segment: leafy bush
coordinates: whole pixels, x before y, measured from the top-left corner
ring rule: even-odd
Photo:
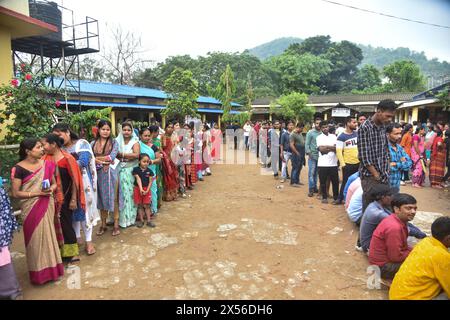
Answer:
[[[19,143],[24,139],[28,137],[38,138],[48,133],[58,117],[64,113],[58,109],[60,105],[56,97],[59,91],[56,89],[45,86],[45,81],[49,74],[42,73],[37,75],[31,73],[31,68],[25,64],[21,64],[20,71],[17,78],[11,80],[10,84],[5,84],[0,86],[0,103],[4,104],[5,108],[0,115],[0,124],[7,124],[0,129],[2,133],[6,133],[5,138],[6,143]]]
[[[112,108],[105,108],[103,109],[94,109],[80,112],[76,113],[72,113],[68,114],[65,121],[67,122],[72,130],[77,133],[83,138],[91,142],[94,139],[91,128],[96,125],[98,119],[109,119],[111,112]]]

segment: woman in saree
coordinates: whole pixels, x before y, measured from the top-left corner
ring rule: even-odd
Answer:
[[[155,172],[156,176],[157,192],[157,207],[159,210],[162,204],[163,188],[162,160],[162,154],[160,134],[160,129],[158,125],[153,125],[148,128],[150,129],[149,130],[151,135],[151,141],[153,145],[158,150],[159,154],[160,162],[155,164],[156,171]]]
[[[22,300],[22,295],[21,290],[14,268],[9,248],[12,243],[13,234],[19,227],[14,215],[8,195],[6,191],[3,187],[3,182],[0,178],[0,300],[4,299],[15,300]]]
[[[185,147],[185,153],[183,159],[184,168],[185,174],[185,183],[188,190],[194,190],[194,185],[196,181],[195,168],[192,167],[193,163],[193,140],[191,128],[188,124],[185,124],[183,128],[184,130],[183,143]]]
[[[434,139],[431,152],[431,158],[430,171],[429,178],[430,176],[431,187],[439,189],[443,189],[443,179],[445,174],[446,160],[446,155],[447,151],[446,146],[443,139],[443,133],[441,130],[437,130],[435,139]]]
[[[120,161],[119,168],[119,185],[118,189],[119,219],[119,226],[123,228],[135,225],[136,221],[137,209],[133,200],[134,186],[134,182],[135,178],[132,174],[133,168],[137,166],[140,152],[139,140],[134,131],[132,124],[128,122],[122,123],[122,130],[116,139],[119,149],[117,156]]]
[[[152,134],[149,128],[144,128],[140,130],[140,152],[149,155],[150,159],[150,164],[149,169],[157,175],[161,173],[158,173],[157,167],[161,162],[161,156],[159,150],[157,146],[153,144],[152,139]],[[158,194],[157,177],[153,181],[150,188],[151,192],[152,200],[151,204],[152,216],[153,218],[157,214],[158,210]]]
[[[163,201],[172,201],[177,199],[179,185],[178,172],[177,168],[172,160],[171,156],[174,145],[172,140],[173,126],[171,123],[168,123],[165,129],[165,133],[162,137],[162,151],[163,155],[162,160],[163,172]]]
[[[410,124],[406,124],[404,128],[404,131],[400,144],[403,148],[407,155],[411,158],[412,141],[413,133],[412,135],[413,130],[413,126]],[[410,182],[409,179],[409,170],[405,170],[402,174],[402,178],[401,179],[404,185],[406,182]]]
[[[53,127],[52,132],[64,140],[64,144],[63,149],[72,155],[76,160],[81,171],[86,202],[86,212],[79,208],[74,211],[74,218],[73,225],[79,244],[82,244],[81,235],[81,229],[82,227],[86,244],[85,249],[87,254],[92,255],[96,253],[95,248],[92,242],[92,235],[93,229],[100,219],[99,212],[97,208],[97,172],[95,164],[95,159],[90,144],[85,140],[79,139],[78,135],[71,131],[66,123],[58,123]]]
[[[211,139],[212,147],[211,156],[213,161],[220,161],[220,157],[222,142],[222,132],[219,127],[220,126],[216,123],[215,122],[214,127],[211,131]]]
[[[64,268],[61,257],[61,254],[58,242],[63,239],[57,237],[55,225],[59,225],[55,208],[55,202],[54,193],[57,188],[55,176],[56,166],[54,162],[43,160],[43,145],[36,139],[26,139],[21,142],[19,153],[20,161],[12,170],[12,196],[21,200],[21,207],[23,219],[23,231],[24,235],[28,270],[31,283],[39,285],[46,283],[50,281],[55,281],[64,275]],[[45,185],[43,189],[43,181]]]
[[[61,248],[61,255],[63,259],[71,263],[79,261],[79,250],[78,243],[75,231],[73,227],[74,212],[78,207],[86,211],[86,205],[81,173],[78,164],[73,156],[66,151],[62,149],[64,140],[55,134],[47,134],[42,140],[43,148],[45,153],[44,160],[56,162],[56,169],[57,195],[56,193],[57,211],[59,215],[64,243]]]
[[[117,176],[118,167],[116,159],[119,149],[118,143],[112,136],[111,130],[112,126],[110,121],[106,120],[100,120],[97,125],[98,129],[98,134],[96,139],[91,144],[95,160],[97,172],[97,207],[100,211],[101,217],[101,226],[97,233],[98,237],[102,235],[107,231],[107,221],[109,213],[113,213],[113,217],[114,225],[112,235],[116,236],[120,234],[119,225],[119,212],[116,197],[118,191]]]
[[[208,175],[209,177],[212,173],[211,172],[210,165],[212,161],[211,154],[211,135],[210,128],[208,124],[204,123],[202,129],[203,133],[202,138],[203,138],[202,151],[203,157],[202,170],[202,174],[203,176]]]
[[[421,127],[418,127],[412,140],[413,142],[413,146],[411,149],[411,157],[413,164],[413,174],[412,179],[413,187],[421,188],[425,180],[425,173],[423,169],[424,162],[425,142],[425,128]]]

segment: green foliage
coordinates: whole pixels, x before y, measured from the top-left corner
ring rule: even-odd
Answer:
[[[55,122],[57,116],[63,113],[57,109],[56,100],[57,90],[48,87],[44,85],[45,78],[49,76],[48,74],[42,74],[36,75],[31,73],[29,66],[22,65],[19,77],[12,80],[10,84],[5,84],[0,87],[0,103],[5,104],[5,109],[0,115],[0,124],[6,123],[6,143],[19,143],[24,139],[28,137],[38,138],[48,133]]]
[[[399,60],[411,60],[417,64],[425,76],[434,78],[438,82],[444,80],[450,73],[450,63],[446,61],[441,62],[436,58],[428,60],[424,52],[419,52],[413,51],[408,48],[398,47],[400,48],[391,49],[380,47],[375,47],[362,45],[358,45],[362,50],[364,58],[361,65],[371,64],[380,70],[385,66]]]
[[[321,55],[326,54],[332,45],[331,38],[328,34],[327,36],[318,36],[307,38],[303,42],[299,43],[295,43],[289,46],[286,50],[286,52],[291,53],[297,54],[301,55],[306,53],[310,53],[317,56]]]
[[[161,88],[164,82],[175,68],[179,68],[191,71],[194,79],[198,82],[199,90],[199,94],[207,96],[215,96],[215,90],[220,82],[220,78],[226,69],[228,64],[234,72],[234,83],[236,90],[232,98],[234,102],[245,104],[247,99],[247,91],[248,81],[251,81],[254,91],[255,97],[264,97],[268,95],[276,95],[275,85],[270,75],[270,71],[261,62],[258,58],[246,53],[230,53],[214,52],[194,59],[187,55],[181,56],[170,57],[163,62],[158,64],[155,68],[149,69],[135,75],[133,82],[139,86],[153,88]]]
[[[102,119],[109,119],[111,112],[112,108],[106,108],[102,109],[93,109],[76,113],[70,113],[67,115],[65,120],[69,125],[71,129],[85,139],[89,141],[93,140],[94,138],[91,131],[91,128],[96,125],[97,120]]]
[[[351,82],[358,69],[357,67],[363,59],[362,51],[354,44],[348,41],[342,41],[338,43],[332,43],[326,53],[322,56],[330,61],[332,70],[328,75],[321,80],[320,85],[323,91],[329,93],[335,93],[343,91],[348,91]]]
[[[421,72],[419,67],[413,61],[407,60],[403,60],[401,61],[397,61],[383,68],[383,72],[385,76],[389,78],[389,83],[392,87],[391,90],[395,92],[413,92],[422,91],[425,89],[424,78]]]
[[[286,120],[290,119],[298,122],[309,123],[313,118],[315,111],[314,107],[308,106],[307,107],[308,97],[305,93],[293,92],[286,95],[282,95],[276,102],[271,104],[270,108],[270,112]]]
[[[354,78],[352,86],[356,90],[372,89],[376,88],[381,87],[382,83],[380,77],[380,72],[375,66],[371,65],[366,65],[359,69]]]
[[[262,60],[265,60],[271,57],[278,55],[282,53],[291,45],[297,43],[301,43],[304,41],[300,38],[292,37],[282,37],[284,38],[279,38],[269,42],[263,44],[248,50],[247,51],[248,53],[257,57]]]
[[[10,172],[12,167],[19,162],[18,150],[17,149],[13,150],[4,150],[0,149],[0,176],[4,178],[10,178]]]
[[[225,70],[223,74],[221,75],[219,84],[217,86],[215,92],[215,97],[222,102],[222,107],[224,111],[224,115],[228,114],[231,110],[231,102],[236,90],[234,82],[234,75],[230,65],[227,65]]]
[[[439,91],[436,95],[436,97],[442,105],[444,111],[450,111],[450,85],[445,85],[444,88]]]
[[[301,55],[286,53],[279,56],[271,58],[264,63],[273,70],[273,76],[280,86],[279,91],[285,93],[294,92],[317,93],[319,90],[318,84],[321,78],[325,77],[331,70],[331,65],[329,61],[323,58],[307,53]]]
[[[198,84],[193,78],[192,72],[189,70],[183,70],[180,68],[175,68],[172,72],[169,77],[164,83],[164,89],[168,96],[166,100],[166,108],[161,113],[170,119],[175,119],[183,123],[186,116],[198,117],[197,110],[197,100],[199,96],[198,91]]]

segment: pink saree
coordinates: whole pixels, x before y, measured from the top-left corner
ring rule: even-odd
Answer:
[[[43,284],[49,281],[58,280],[64,273],[64,266],[63,266],[55,230],[55,203],[53,195],[46,197],[36,197],[22,200],[21,206],[24,219],[23,228],[25,241],[27,261],[30,279],[33,284]],[[40,192],[43,179],[48,179],[51,181],[56,169],[55,163],[49,161],[45,161],[44,166],[23,179],[21,189],[25,192]]]

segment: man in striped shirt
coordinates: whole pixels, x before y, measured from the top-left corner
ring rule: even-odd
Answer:
[[[389,184],[389,169],[390,161],[389,144],[386,132],[386,126],[392,121],[397,105],[392,99],[381,100],[377,107],[376,113],[362,124],[358,131],[358,156],[361,163],[360,170],[360,174],[361,182],[364,194],[363,197],[363,213],[370,201],[369,194],[374,185],[381,184]]]

